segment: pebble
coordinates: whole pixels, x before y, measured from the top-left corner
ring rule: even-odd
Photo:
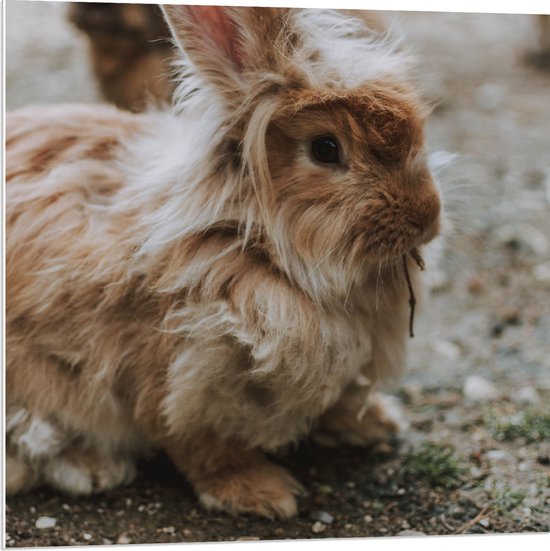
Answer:
[[[132,541],[130,537],[125,533],[124,533],[120,535],[117,541],[117,544],[130,544]]]
[[[546,261],[537,265],[533,269],[533,275],[535,280],[541,283],[550,283],[550,261]]]
[[[317,512],[314,516],[317,520],[325,524],[330,524],[334,521],[334,517],[330,514],[329,513],[324,511],[319,511],[321,512]]]
[[[108,538],[103,538],[102,540],[102,544],[105,545],[113,545],[114,541]]]
[[[496,462],[509,460],[511,457],[509,453],[503,450],[488,450],[485,455],[488,460]]]
[[[478,107],[488,112],[492,112],[498,109],[502,105],[506,92],[502,85],[493,83],[485,83],[478,88],[476,94],[476,103]]]
[[[497,388],[493,383],[478,375],[472,375],[467,377],[464,383],[463,390],[464,397],[468,400],[474,402],[498,399],[500,394]]]
[[[54,527],[57,523],[57,519],[52,517],[42,516],[37,519],[35,523],[36,528],[41,529],[46,529]]]
[[[450,341],[441,340],[437,340],[433,345],[433,350],[439,354],[447,358],[452,360],[457,359],[461,356],[461,350],[459,346]]]
[[[535,405],[541,402],[540,397],[536,389],[530,386],[526,386],[521,388],[518,392],[511,395],[511,399],[515,402],[517,402]]]
[[[365,515],[363,518],[364,522],[370,523],[371,521],[372,523],[373,517],[370,515]]]
[[[480,519],[479,524],[482,526],[486,528],[488,528],[489,527],[491,523],[489,518],[485,518],[481,520]]]
[[[164,527],[160,528],[160,531],[164,533],[172,534],[175,533],[175,527],[171,526],[167,526],[169,527]]]
[[[311,529],[313,533],[321,533],[326,530],[326,525],[319,521],[317,521],[312,525]]]
[[[188,537],[192,535],[192,531],[189,529],[184,529],[183,532],[184,536]]]
[[[88,533],[83,533],[83,539],[88,541],[92,539],[92,534]]]
[[[426,536],[426,534],[422,532],[413,530],[403,530],[398,533],[399,536]]]

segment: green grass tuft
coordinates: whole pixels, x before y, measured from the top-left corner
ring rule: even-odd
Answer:
[[[505,513],[510,511],[516,507],[522,504],[526,496],[525,492],[521,490],[513,490],[508,487],[504,489],[494,491],[491,496],[492,507],[500,513]]]
[[[424,443],[421,447],[409,453],[405,458],[401,473],[402,476],[408,479],[422,479],[434,487],[440,486],[450,489],[460,486],[463,482],[462,477],[468,471],[467,467],[455,454],[452,448],[429,443]]]
[[[543,412],[531,410],[526,410],[510,415],[498,418],[493,414],[489,420],[495,439],[503,441],[510,441],[522,438],[528,443],[533,443],[548,440],[550,440],[550,412]]]

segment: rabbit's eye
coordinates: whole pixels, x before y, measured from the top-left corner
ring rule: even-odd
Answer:
[[[339,155],[339,147],[337,139],[333,136],[330,135],[324,136],[314,139],[311,144],[311,149],[313,156],[318,162],[326,164],[334,164],[340,162]]]

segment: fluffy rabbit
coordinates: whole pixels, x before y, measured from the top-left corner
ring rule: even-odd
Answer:
[[[174,110],[136,115],[105,106],[68,105],[22,109],[7,119],[7,401],[7,486],[10,494],[44,482],[73,493],[97,492],[132,479],[134,457],[150,449],[164,449],[208,508],[283,517],[295,515],[300,483],[264,456],[315,430],[320,440],[368,445],[396,427],[381,398],[366,398],[373,385],[398,373],[404,364],[409,317],[409,288],[418,274],[418,248],[438,234],[441,200],[426,163],[423,137],[424,107],[408,74],[410,61],[392,42],[369,31],[365,18],[335,11],[258,8],[172,6],[163,8],[181,55],[181,78]]]

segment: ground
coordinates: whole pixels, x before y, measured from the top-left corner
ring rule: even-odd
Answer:
[[[424,87],[437,103],[428,125],[428,140],[432,150],[459,154],[444,172],[447,208],[455,226],[440,258],[427,259],[430,289],[415,322],[415,338],[410,341],[409,369],[404,379],[388,390],[398,398],[410,424],[395,447],[374,453],[352,448],[322,449],[307,442],[278,461],[290,468],[310,493],[299,501],[299,517],[284,523],[201,511],[190,488],[161,455],[142,464],[139,477],[131,486],[90,498],[71,498],[46,489],[7,500],[7,545],[24,546],[369,536],[513,532],[547,532],[550,528],[550,113],[550,72],[533,68],[524,59],[536,45],[535,21],[532,16],[411,13],[398,17],[408,45],[412,45],[427,76]],[[63,22],[64,5],[8,5],[7,34],[7,109],[40,101],[97,101],[80,37]],[[37,32],[42,42],[36,49]]]

